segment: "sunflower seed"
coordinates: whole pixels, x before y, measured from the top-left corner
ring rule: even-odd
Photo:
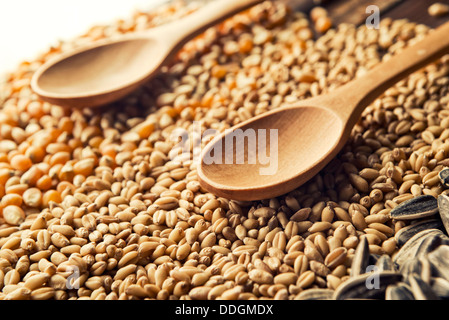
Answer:
[[[369,245],[366,237],[362,237],[355,251],[351,266],[350,276],[353,277],[357,276],[366,272],[366,269],[369,263],[369,258],[370,254],[369,249]]]
[[[431,229],[442,229],[443,225],[440,219],[431,219],[427,220],[423,220],[400,229],[395,235],[396,242],[399,248],[403,246],[411,237],[420,232],[424,230]]]
[[[414,296],[416,300],[439,300],[439,299],[433,291],[432,288],[415,274],[412,274],[407,277],[407,281],[412,289],[413,296]]]
[[[399,205],[394,208],[390,211],[390,217],[399,220],[411,220],[415,219],[422,218],[434,215],[438,213],[438,203],[436,198],[430,195],[422,195],[403,202]]]
[[[371,253],[369,256],[368,261],[368,265],[376,265],[377,263],[377,262],[381,256],[381,255],[375,253]]]
[[[421,273],[420,275],[422,280],[428,284],[431,284],[432,278],[433,268],[431,264],[426,255],[426,256],[418,258],[420,260],[421,264]]]
[[[376,265],[378,267],[378,271],[397,271],[396,265],[393,262],[393,261],[389,255],[384,254],[377,260]]]
[[[447,261],[449,261],[449,246],[445,245],[439,247],[432,252],[427,255],[427,257],[432,266],[436,276],[441,277],[448,281],[449,281],[449,269]]]
[[[385,294],[385,299],[388,300],[414,300],[414,296],[409,285],[405,284],[407,283],[401,283],[390,285],[387,288]]]
[[[422,264],[420,260],[416,258],[407,260],[402,264],[399,269],[399,273],[400,271],[404,277],[406,277],[412,274],[421,274],[422,268]]]
[[[446,187],[449,187],[449,168],[444,168],[446,169],[441,170],[438,175],[439,178],[441,183]]]
[[[334,292],[334,290],[322,288],[310,288],[312,289],[305,290],[298,294],[296,297],[297,300],[331,300],[333,296]]]
[[[386,288],[390,285],[401,281],[402,277],[400,273],[388,271],[382,271],[384,272],[367,273],[351,278],[340,285],[334,293],[333,299],[337,300],[358,299],[381,299],[384,297]]]
[[[438,198],[438,207],[440,216],[443,224],[447,233],[449,234],[449,197],[446,195],[439,195]],[[446,170],[449,171],[449,169]],[[449,176],[448,179],[449,181]]]
[[[442,245],[449,245],[449,238],[444,234],[440,231],[440,233],[435,234],[427,236],[420,244],[417,249],[416,253],[416,257],[421,257],[433,251],[437,248]]]
[[[449,281],[446,280],[440,277],[433,277],[431,287],[434,293],[439,297],[444,299],[448,299],[449,297]]]

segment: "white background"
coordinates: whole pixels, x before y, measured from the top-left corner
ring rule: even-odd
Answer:
[[[68,40],[85,32],[93,25],[111,22],[119,18],[129,18],[135,9],[146,10],[169,1],[166,0],[39,0],[0,0],[0,75],[14,70],[21,61],[35,58],[37,54],[47,49],[59,39]]]

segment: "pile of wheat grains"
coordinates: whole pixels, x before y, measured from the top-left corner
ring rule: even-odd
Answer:
[[[103,108],[71,110],[40,101],[30,88],[30,79],[39,66],[49,58],[77,46],[103,38],[153,27],[184,15],[195,9],[195,4],[174,3],[149,12],[137,12],[128,19],[92,28],[85,34],[71,41],[58,43],[33,61],[24,62],[0,84],[0,299],[298,299],[300,293],[310,288],[328,288],[334,290],[349,277],[351,262],[360,239],[367,237],[370,253],[392,255],[397,250],[394,234],[408,223],[390,218],[389,211],[400,203],[420,194],[436,196],[444,192],[437,173],[448,164],[449,142],[449,61],[446,57],[414,74],[391,88],[366,109],[345,147],[333,161],[307,184],[279,198],[248,202],[219,198],[199,187],[193,155],[173,162],[177,142],[169,138],[174,129],[181,128],[193,133],[193,123],[201,122],[201,130],[212,128],[220,131],[279,106],[331,90],[355,78],[409,44],[424,37],[429,31],[428,27],[404,21],[382,20],[379,30],[342,24],[315,39],[308,17],[274,1],[267,1],[212,28],[188,43],[161,74],[124,100]]]

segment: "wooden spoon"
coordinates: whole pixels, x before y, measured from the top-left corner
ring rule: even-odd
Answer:
[[[170,23],[142,32],[121,36],[111,39],[99,41],[92,45],[75,50],[52,59],[39,68],[31,80],[31,87],[40,98],[53,104],[72,107],[95,107],[110,103],[124,97],[146,82],[158,72],[161,67],[166,63],[181,49],[184,44],[210,27],[237,13],[263,1],[264,0],[216,0],[187,16]]]
[[[198,175],[201,186],[218,196],[238,200],[261,200],[283,195],[297,188],[313,177],[331,161],[343,147],[364,109],[387,89],[400,80],[449,52],[449,22],[432,31],[421,41],[407,48],[371,70],[364,75],[325,95],[315,97],[273,110],[244,122],[221,134],[207,144],[201,154],[201,161],[198,167]],[[226,139],[236,135],[237,129],[241,129],[240,134],[260,129],[264,130],[267,137],[270,137],[268,129],[277,129],[278,139],[266,139],[257,132],[256,137],[267,140],[269,150],[273,143],[277,144],[277,158],[273,157],[273,164],[277,159],[277,171],[273,174],[262,174],[260,169],[270,167],[259,162],[249,165],[250,159],[254,160],[254,150],[248,149],[247,142],[242,149],[236,143],[225,145]],[[236,161],[226,164],[226,159],[233,159],[235,154],[245,158],[244,164],[236,164]],[[212,162],[215,157],[222,160]],[[256,152],[260,151],[258,146]]]

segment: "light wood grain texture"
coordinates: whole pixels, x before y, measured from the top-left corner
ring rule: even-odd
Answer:
[[[265,113],[236,126],[231,132],[226,132],[212,140],[204,149],[198,171],[200,183],[207,190],[219,196],[237,200],[257,200],[270,198],[282,195],[300,186],[315,175],[336,156],[347,140],[353,127],[359,119],[364,109],[387,89],[400,80],[449,52],[449,22],[430,32],[429,36],[373,69],[363,76],[326,95],[309,99]],[[239,128],[244,132],[249,129],[278,129],[278,155],[277,159],[278,169],[275,175],[260,175],[261,164],[208,164],[203,160],[215,149],[222,149],[223,159],[236,151],[235,147],[226,149],[224,141],[229,134]],[[241,150],[247,159],[248,147],[245,143],[245,150]]]
[[[34,75],[31,82],[32,89],[40,98],[53,104],[77,108],[84,107],[95,107],[110,103],[126,96],[146,82],[159,71],[160,67],[166,63],[181,49],[184,44],[210,27],[233,15],[263,1],[261,0],[218,0],[206,5],[200,9],[185,17],[169,24],[158,27],[145,32],[132,34],[110,40],[100,41],[94,44],[60,56],[43,65]]]

